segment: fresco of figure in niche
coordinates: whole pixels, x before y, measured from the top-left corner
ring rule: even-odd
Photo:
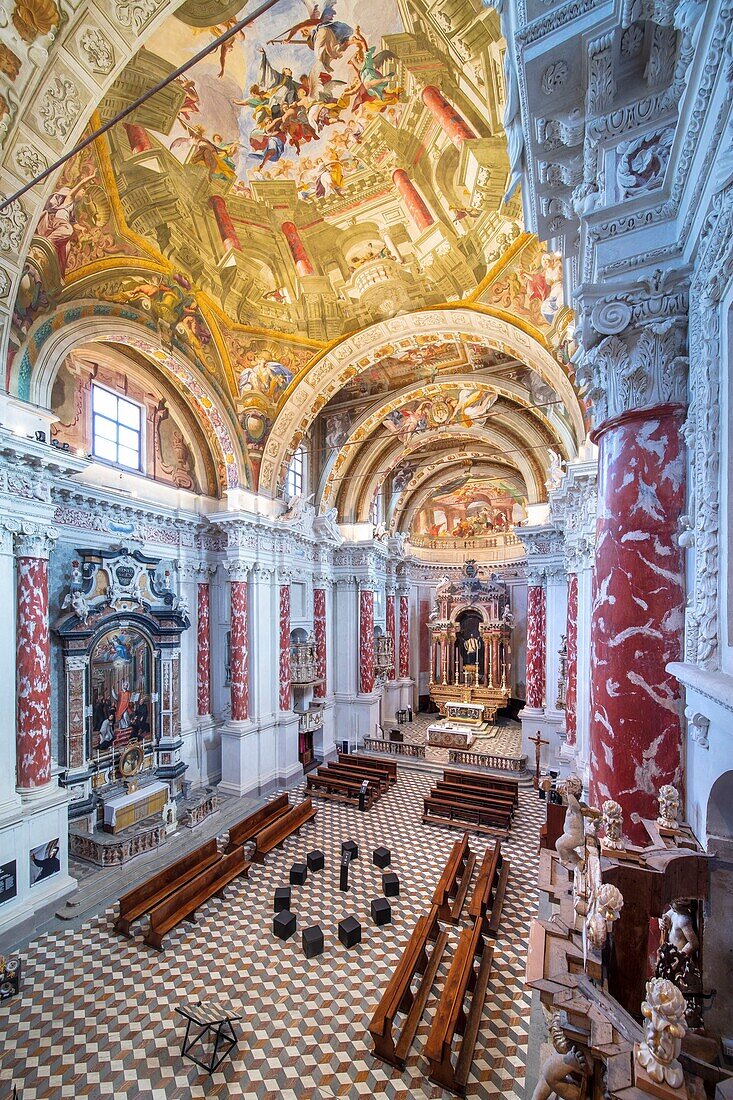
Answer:
[[[384,35],[404,31],[395,5],[363,6],[356,0],[342,0],[322,6],[299,5],[296,0],[286,0],[245,32],[241,32],[179,82],[184,96],[173,126],[152,131],[178,158],[191,166],[203,166],[210,180],[232,185],[232,192],[248,194],[252,179],[292,179],[302,200],[319,200],[342,195],[349,171],[359,168],[359,146],[369,121],[378,116],[396,126],[403,92],[397,78],[394,54],[377,46]],[[170,63],[180,64],[202,45],[197,36],[217,36],[234,25],[235,18],[214,27],[198,29],[170,21],[152,36],[147,48]]]

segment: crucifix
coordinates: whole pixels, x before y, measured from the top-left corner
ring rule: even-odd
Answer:
[[[541,731],[538,730],[534,737],[529,737],[528,740],[535,744],[535,773],[533,781],[533,785],[536,790],[539,786],[540,764],[542,745],[549,745],[549,740],[541,738]]]

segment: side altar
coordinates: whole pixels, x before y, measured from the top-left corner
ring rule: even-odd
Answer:
[[[464,718],[458,717],[462,739],[449,747],[465,747],[471,727],[466,720],[473,715],[485,724],[481,732],[485,735],[486,723],[493,723],[497,711],[508,703],[511,694],[509,686],[511,665],[511,633],[513,622],[507,586],[492,576],[488,581],[479,577],[475,560],[465,562],[463,576],[455,583],[446,577],[437,587],[435,605],[428,621],[430,636],[430,697],[447,720],[454,723],[458,713],[454,709],[450,718],[447,707],[454,705],[471,708]],[[436,729],[448,730],[449,721],[435,724]],[[472,739],[479,732],[474,726]]]

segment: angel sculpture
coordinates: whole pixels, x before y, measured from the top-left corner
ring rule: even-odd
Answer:
[[[573,871],[585,861],[585,851],[582,856],[578,852],[585,845],[585,818],[596,820],[600,817],[600,813],[579,800],[583,787],[582,781],[578,775],[569,775],[565,780],[557,785],[557,790],[562,796],[567,808],[563,832],[556,842],[555,847],[561,863],[566,869]]]

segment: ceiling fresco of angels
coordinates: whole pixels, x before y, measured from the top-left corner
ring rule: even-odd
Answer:
[[[398,122],[402,93],[392,52],[380,44],[384,36],[403,30],[394,4],[359,4],[354,0],[316,5],[300,0],[284,0],[248,30],[230,40],[180,81],[184,96],[175,121],[168,133],[157,132],[176,156],[192,166],[203,165],[210,179],[246,192],[254,179],[290,179],[296,182],[300,198],[321,198],[341,193],[346,173],[359,165],[359,144],[370,121],[379,115],[390,124]],[[147,49],[177,66],[205,44],[207,34],[217,36],[237,22],[233,20],[201,31],[171,20],[151,40]]]

